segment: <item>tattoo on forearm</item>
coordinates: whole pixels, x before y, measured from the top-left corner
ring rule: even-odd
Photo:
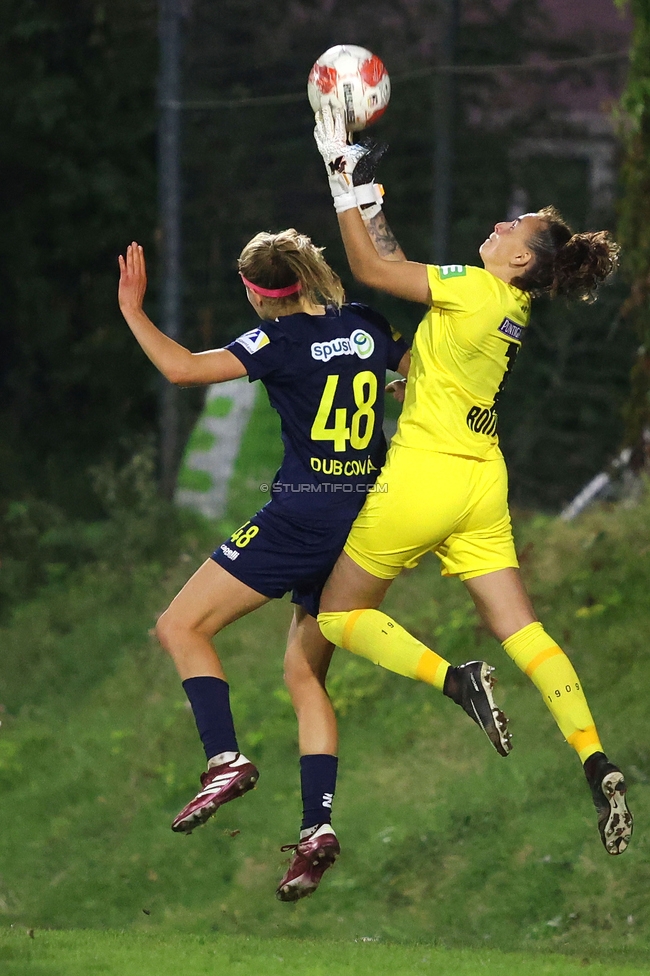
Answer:
[[[385,216],[382,211],[366,223],[366,227],[378,254],[385,259],[399,261],[405,261],[406,257],[387,223]]]

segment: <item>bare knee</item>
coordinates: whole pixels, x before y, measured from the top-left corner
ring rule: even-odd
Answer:
[[[519,570],[515,568],[508,568],[465,580],[465,584],[483,621],[496,638],[502,642],[537,619],[530,600],[521,580]]]
[[[284,662],[283,680],[286,686],[291,694],[298,691],[307,682],[314,679],[314,675],[309,668],[306,661],[302,660],[297,660],[293,657],[286,656]]]
[[[190,626],[185,625],[179,620],[169,607],[159,618],[155,626],[155,634],[162,647],[173,656],[175,648],[191,630]]]
[[[311,693],[325,689],[325,674],[320,675],[314,670],[306,659],[287,656],[284,663],[284,681],[294,704]]]

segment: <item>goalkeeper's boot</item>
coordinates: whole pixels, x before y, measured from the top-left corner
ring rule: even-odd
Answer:
[[[495,680],[492,676],[494,668],[482,661],[473,661],[454,667],[449,667],[444,684],[444,694],[461,706],[486,734],[499,754],[506,757],[512,749],[511,735],[508,729],[508,720],[505,714],[495,703],[492,691]]]
[[[633,818],[626,801],[627,787],[621,770],[609,761],[603,752],[597,752],[588,758],[583,766],[598,816],[598,827],[603,844],[609,854],[616,855],[623,853],[627,847],[631,838],[633,827]]]
[[[216,811],[220,806],[242,795],[254,787],[259,777],[258,769],[241,754],[237,754],[235,759],[210,767],[201,776],[202,788],[190,803],[185,806],[172,822],[172,831],[190,833],[197,827],[205,823]]]
[[[282,901],[293,902],[309,895],[317,888],[325,871],[334,864],[340,853],[340,846],[331,824],[322,824],[306,837],[302,837],[298,844],[286,845],[280,849],[284,852],[290,850],[294,852],[287,870],[276,891],[277,898]]]

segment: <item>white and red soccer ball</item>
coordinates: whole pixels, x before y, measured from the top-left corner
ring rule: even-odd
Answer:
[[[383,114],[389,102],[391,89],[389,76],[381,60],[365,48],[354,45],[337,45],[327,50],[315,63],[309,75],[307,89],[310,103],[314,112],[320,111],[323,105],[330,104],[344,112],[347,131],[360,131],[375,121]]]

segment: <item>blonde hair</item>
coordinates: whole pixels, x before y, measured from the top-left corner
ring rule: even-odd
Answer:
[[[282,314],[282,310],[294,305],[301,297],[313,305],[325,304],[340,307],[345,297],[341,281],[322,256],[323,248],[316,247],[309,238],[292,228],[276,233],[260,232],[244,247],[238,260],[238,268],[241,274],[252,283],[268,289],[278,289],[290,286],[299,281],[302,287],[300,292],[284,298],[265,298],[265,306],[270,313]]]

